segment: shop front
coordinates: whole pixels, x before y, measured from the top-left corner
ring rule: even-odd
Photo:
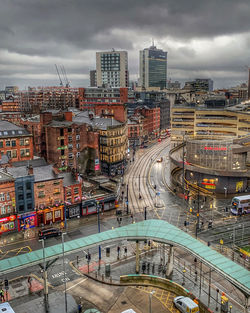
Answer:
[[[22,214],[21,214],[17,216],[18,224],[18,231],[20,231],[35,227],[37,226],[37,216],[35,211],[33,212],[29,212]]]
[[[16,221],[16,217],[15,215],[11,215],[11,216],[0,218],[0,234],[12,231],[15,231],[17,228]]]
[[[58,206],[48,207],[43,209],[39,209],[37,212],[37,215],[38,225],[44,224],[45,225],[51,224],[56,222],[63,221],[64,219],[64,205],[60,205]]]
[[[76,217],[81,216],[81,203],[77,203],[79,204],[75,204],[66,206],[66,214],[67,218],[72,218]]]

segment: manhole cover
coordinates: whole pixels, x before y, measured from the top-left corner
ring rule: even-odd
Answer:
[[[128,303],[126,301],[122,301],[121,304],[124,305]]]

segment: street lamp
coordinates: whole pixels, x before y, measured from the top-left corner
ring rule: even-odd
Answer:
[[[225,199],[227,196],[227,187],[224,187],[225,195]]]
[[[45,246],[44,239],[42,239],[38,241],[42,242],[43,255],[43,270],[44,286],[44,296],[45,308],[45,312],[47,313],[48,311],[48,297],[47,280],[47,272],[46,265],[45,250]]]
[[[67,313],[67,299],[66,284],[66,277],[65,264],[64,249],[64,235],[66,235],[66,233],[62,233],[62,248],[63,260],[63,264],[64,280],[64,285],[65,301],[65,312]]]
[[[155,292],[154,290],[150,292],[149,297],[149,313],[152,313],[152,297]]]
[[[100,233],[100,216],[99,212],[100,214],[99,210],[100,206],[99,208],[99,201],[96,202],[97,210],[98,224],[98,233]],[[100,270],[101,258],[101,247],[99,244],[99,268]]]

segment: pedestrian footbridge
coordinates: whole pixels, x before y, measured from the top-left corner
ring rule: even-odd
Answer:
[[[154,240],[154,241],[180,247],[189,252],[203,263],[221,275],[244,293],[248,299],[250,296],[250,273],[246,269],[225,257],[219,253],[194,238],[185,232],[163,220],[156,220],[152,219],[106,231],[85,237],[65,242],[64,245],[64,253],[68,254],[90,248],[97,245],[108,243],[113,241],[126,239],[131,240]],[[38,264],[43,262],[43,249],[32,251],[32,252],[6,259],[0,261],[0,273],[3,275],[16,270]],[[62,256],[62,244],[58,244],[53,246],[45,248],[45,257],[47,261]]]

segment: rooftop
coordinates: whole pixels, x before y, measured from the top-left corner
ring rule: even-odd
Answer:
[[[0,121],[0,138],[3,137],[9,137],[26,136],[31,136],[31,134],[25,129],[7,121],[1,120]]]

